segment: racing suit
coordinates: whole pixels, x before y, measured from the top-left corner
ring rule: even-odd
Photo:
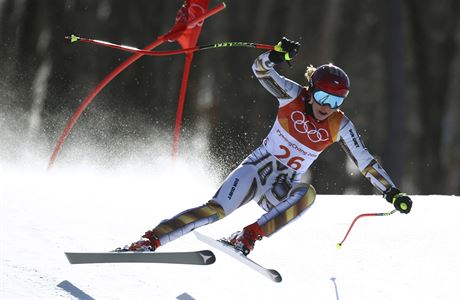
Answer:
[[[212,223],[228,215],[251,200],[256,201],[266,212],[257,221],[266,236],[270,236],[306,211],[314,202],[316,194],[314,187],[301,181],[301,177],[324,150],[335,142],[339,142],[354,161],[364,176],[382,193],[395,186],[388,175],[365,147],[354,125],[341,110],[337,109],[325,120],[319,121],[315,119],[309,101],[311,95],[308,88],[279,75],[274,68],[274,63],[269,60],[267,52],[257,58],[252,66],[253,72],[262,85],[278,100],[279,106],[277,117],[270,131],[262,144],[256,149],[234,170],[228,176],[211,200],[204,205],[187,210],[168,220],[163,221],[151,231],[159,239],[162,245],[190,232],[198,227]]]

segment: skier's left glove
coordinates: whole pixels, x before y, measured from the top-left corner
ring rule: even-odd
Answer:
[[[405,193],[401,193],[399,189],[395,188],[391,188],[389,191],[384,194],[384,196],[388,202],[393,204],[396,209],[397,210],[401,213],[408,214],[411,210],[412,205],[412,201],[409,196],[408,197]]]
[[[271,61],[276,64],[285,61],[289,62],[291,60],[296,56],[298,52],[300,47],[300,43],[290,40],[285,37],[283,37],[281,41],[275,45],[273,50],[270,51],[269,56],[270,61]]]

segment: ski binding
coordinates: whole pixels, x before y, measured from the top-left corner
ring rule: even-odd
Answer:
[[[214,248],[215,248],[237,260],[262,275],[275,282],[281,282],[282,278],[279,272],[273,269],[268,269],[260,265],[247,257],[239,251],[232,246],[222,241],[216,240],[201,233],[194,231],[194,233],[199,240]]]

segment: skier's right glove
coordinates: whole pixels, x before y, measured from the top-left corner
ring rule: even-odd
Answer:
[[[285,61],[289,62],[291,60],[296,56],[300,47],[300,43],[296,42],[290,40],[285,37],[283,37],[281,41],[274,46],[274,49],[270,51],[269,56],[270,61],[271,61],[276,64]]]
[[[395,188],[391,188],[388,192],[385,193],[385,197],[388,202],[393,204],[396,209],[397,210],[402,213],[407,214],[410,212],[412,205],[412,200],[405,193],[401,193],[399,189]]]

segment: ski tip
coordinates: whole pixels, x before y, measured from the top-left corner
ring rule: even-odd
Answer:
[[[205,265],[210,265],[216,262],[216,258],[215,254],[212,251],[208,250],[201,250],[203,251],[199,251],[199,253],[202,258]]]
[[[282,277],[280,273],[278,271],[271,269],[267,270],[269,271],[273,281],[278,283],[282,281]]]

